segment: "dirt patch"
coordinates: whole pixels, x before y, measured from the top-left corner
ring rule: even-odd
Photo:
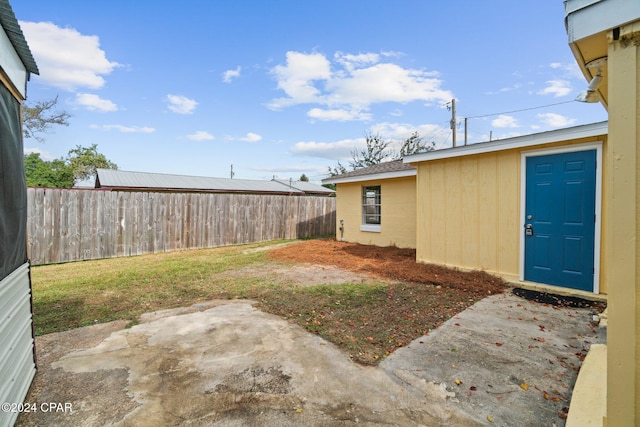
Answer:
[[[430,264],[417,263],[415,250],[411,249],[392,247],[382,247],[337,241],[332,239],[317,239],[303,242],[299,244],[276,248],[269,252],[269,257],[273,259],[292,262],[335,266],[362,274],[371,274],[397,281],[417,283],[454,288],[467,291],[481,295],[488,295],[502,292],[506,287],[506,283],[501,279],[482,271],[461,271],[456,269]]]
[[[440,266],[416,263],[414,250],[391,247],[380,247],[341,242],[330,239],[317,239],[277,248],[268,252],[269,259],[281,262],[272,264],[274,281],[292,280],[309,285],[322,285],[344,282],[343,286],[326,288],[321,286],[286,288],[264,293],[257,298],[262,309],[281,316],[338,345],[356,362],[367,365],[376,365],[397,349],[436,328],[445,321],[487,296],[500,293],[507,287],[501,279],[481,271],[465,272]]]
[[[369,274],[350,271],[334,265],[318,265],[305,263],[301,264],[283,266],[280,264],[261,264],[257,266],[250,266],[228,273],[236,277],[252,277],[259,278],[268,276],[271,281],[281,284],[292,284],[298,286],[334,285],[348,283],[364,283],[372,280],[372,276]]]

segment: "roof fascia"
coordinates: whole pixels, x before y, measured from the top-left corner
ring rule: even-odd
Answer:
[[[391,172],[387,172],[354,176],[350,177],[340,178],[338,176],[322,180],[323,184],[333,184],[368,181],[388,179],[404,177],[416,176],[417,172],[414,168],[411,170],[406,170]]]
[[[406,157],[402,160],[406,163],[413,163],[465,156],[527,147],[548,144],[565,141],[593,137],[608,134],[608,122],[600,122],[591,124],[528,135],[488,142],[478,143],[470,145],[427,152]]]

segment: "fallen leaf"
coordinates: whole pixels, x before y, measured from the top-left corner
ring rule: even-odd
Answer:
[[[550,398],[549,394],[545,391],[544,390],[543,395],[544,399],[549,400]]]
[[[495,345],[499,347],[503,345],[502,343],[498,342],[496,342]]]
[[[456,380],[454,381],[457,385],[461,385],[462,383],[462,381],[458,379],[454,379]]]
[[[526,391],[529,389],[528,385],[524,382],[523,381],[520,385],[521,388]]]
[[[487,416],[487,421],[491,423],[492,423],[494,422],[492,417],[491,416]]]
[[[477,387],[475,386],[471,386],[470,389],[472,391],[476,391],[477,389]]]
[[[296,408],[296,413],[302,413],[303,411],[304,410],[300,408]]]

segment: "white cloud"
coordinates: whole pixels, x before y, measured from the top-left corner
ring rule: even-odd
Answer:
[[[106,131],[114,130],[118,131],[122,133],[152,133],[156,131],[156,129],[151,127],[145,127],[127,126],[116,124],[111,125],[90,125],[91,128]]]
[[[251,143],[260,141],[262,138],[260,135],[250,132],[248,133],[247,133],[245,137],[239,138],[237,139],[240,141],[251,142]]]
[[[393,123],[385,122],[383,123],[379,123],[371,127],[371,133],[380,135],[387,139],[404,141],[411,136],[414,132],[418,132],[419,136],[426,140],[428,140],[444,131],[449,132],[451,128],[432,124],[425,124],[416,126],[405,123]]]
[[[239,77],[242,69],[239,65],[235,70],[226,70],[223,74],[223,80],[225,83],[229,83],[235,78]]]
[[[373,53],[360,54],[356,55],[350,54],[346,54],[342,52],[337,52],[333,57],[348,70],[350,71],[368,64],[374,64],[379,62],[380,55]]]
[[[556,113],[542,113],[536,115],[541,121],[545,125],[553,127],[565,127],[573,124],[576,120],[561,115]]]
[[[23,151],[25,155],[36,153],[40,154],[40,159],[44,160],[45,161],[51,161],[57,158],[49,153],[38,148],[27,148],[25,147]]]
[[[205,131],[196,131],[196,132],[187,136],[188,139],[196,141],[212,140],[215,139],[214,136],[209,133]]]
[[[514,117],[506,115],[499,115],[498,118],[494,119],[491,123],[492,126],[496,128],[515,128],[519,127],[519,125],[517,121]]]
[[[405,68],[389,62],[380,62],[380,55],[372,53],[352,55],[339,52],[335,54],[334,72],[331,63],[323,54],[318,53],[308,54],[289,51],[287,55],[287,64],[274,67],[272,71],[278,82],[278,88],[283,90],[288,97],[273,99],[269,105],[270,108],[277,109],[300,104],[316,104],[329,107],[324,113],[319,109],[311,111],[324,119],[345,120],[346,112],[366,111],[371,104],[388,102],[405,103],[414,101],[435,102],[445,102],[453,98],[452,92],[441,89],[442,82],[436,73],[422,70]],[[328,111],[338,111],[341,113],[328,113]]]
[[[344,160],[351,159],[351,151],[365,147],[365,138],[359,138],[357,139],[348,139],[332,142],[314,142],[316,141],[299,142],[293,145],[291,152],[297,155],[317,157],[334,160]]]
[[[547,86],[542,90],[538,92],[538,94],[545,95],[550,94],[556,97],[564,96],[568,94],[572,91],[572,87],[569,81],[563,80],[550,80],[546,82]]]
[[[175,95],[169,94],[167,96],[168,106],[169,110],[179,114],[192,114],[198,104],[195,100],[179,95]]]
[[[259,135],[255,133],[249,132],[243,137],[226,136],[225,139],[228,141],[240,141],[252,143],[257,142],[262,140],[262,136]]]
[[[265,172],[270,172],[274,173],[278,172],[283,173],[306,173],[307,175],[310,173],[318,173],[322,174],[326,173],[327,166],[323,166],[299,165],[282,165],[284,166],[270,167],[257,166],[255,167],[250,167],[251,170]],[[276,176],[276,179],[285,179],[281,177],[280,178]],[[294,180],[298,180],[298,177],[295,177]]]
[[[329,109],[313,108],[307,112],[307,116],[311,117],[311,118],[323,121],[352,121],[357,120],[366,121],[372,118],[371,114],[359,111],[340,109]]]
[[[102,99],[98,95],[86,93],[76,93],[75,103],[93,111],[110,112],[117,111],[118,109],[117,105],[110,100]]]
[[[287,62],[286,66],[279,65],[275,66],[272,70],[278,82],[278,88],[283,90],[290,98],[275,100],[271,103],[272,108],[280,108],[289,105],[293,105],[301,103],[318,102],[320,91],[312,84],[316,80],[328,80],[331,76],[330,63],[324,55],[318,53],[310,54],[290,51],[286,54]]]
[[[549,64],[549,67],[555,70],[563,71],[563,77],[568,78],[579,79],[577,80],[584,81],[584,77],[579,67],[575,61],[572,61],[568,63],[553,63]]]
[[[450,131],[449,127],[443,127],[439,125],[431,124],[423,124],[417,126],[405,123],[392,123],[386,122],[374,125],[366,132],[375,135],[379,135],[385,140],[391,143],[389,148],[394,151],[398,151],[404,141],[417,131],[419,135],[425,143],[438,142],[442,137],[446,137]],[[366,141],[364,136],[360,138],[347,139],[331,142],[303,141],[294,144],[289,151],[296,155],[323,158],[333,160],[347,161],[352,159],[352,152],[366,148]]]
[[[73,28],[61,28],[50,22],[22,22],[20,24],[31,51],[38,65],[40,72],[39,79],[45,84],[69,91],[73,91],[83,87],[93,89],[98,89],[104,86],[105,82],[103,76],[111,73],[117,67],[121,65],[116,62],[110,61],[106,58],[106,54],[100,47],[99,37],[94,35],[84,35]]]

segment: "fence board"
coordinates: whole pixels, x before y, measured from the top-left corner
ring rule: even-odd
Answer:
[[[28,253],[33,265],[125,256],[184,249],[203,248],[284,239],[306,238],[333,234],[335,230],[335,198],[308,196],[154,192],[131,192],[76,189],[57,189],[29,188],[27,193],[28,211],[27,219]]]

